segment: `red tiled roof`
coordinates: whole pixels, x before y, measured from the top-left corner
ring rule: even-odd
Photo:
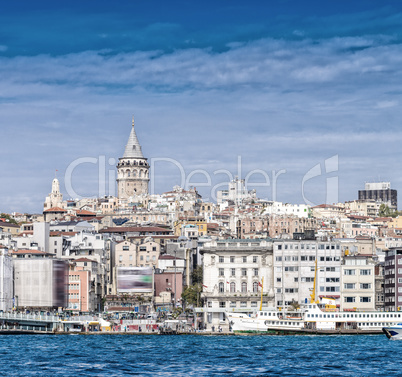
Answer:
[[[33,250],[21,249],[16,251],[10,252],[13,254],[29,254],[44,255],[48,255],[51,253],[47,253],[39,250]]]
[[[52,208],[42,211],[44,212],[67,212],[67,211],[59,207],[52,207]]]
[[[85,210],[77,210],[76,213],[76,215],[80,216],[84,215],[85,216],[96,216],[96,213]]]
[[[326,204],[322,204],[320,205],[319,205],[312,207],[313,209],[316,208],[327,208],[338,209],[343,210],[343,208],[332,205]]]
[[[99,263],[95,260],[92,260],[84,257],[81,258],[72,260],[74,262],[92,262]]]

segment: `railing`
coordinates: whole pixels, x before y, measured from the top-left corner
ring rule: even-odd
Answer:
[[[71,316],[67,318],[62,318],[58,316],[50,315],[38,315],[34,314],[16,313],[0,313],[0,320],[28,321],[49,322],[55,323],[68,321],[81,322],[89,321],[89,322],[98,320],[98,317],[88,316],[90,315],[84,316]]]

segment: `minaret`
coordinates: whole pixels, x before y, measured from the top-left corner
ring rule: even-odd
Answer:
[[[47,196],[45,200],[44,207],[45,210],[50,208],[57,207],[62,207],[63,205],[63,196],[60,191],[60,184],[55,173],[55,177],[52,182],[52,192]]]
[[[144,194],[148,194],[149,176],[149,165],[146,158],[144,158],[134,127],[134,116],[132,122],[132,129],[127,143],[123,157],[119,159],[117,166],[117,179],[118,197],[121,202],[128,202],[129,198]]]

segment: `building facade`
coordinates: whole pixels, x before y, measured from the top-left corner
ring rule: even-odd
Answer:
[[[397,210],[397,190],[391,188],[390,182],[376,182],[374,183],[365,183],[365,190],[359,190],[358,193],[359,200],[370,200],[379,201],[389,206],[388,207]]]
[[[391,311],[400,310],[402,307],[402,248],[393,248],[385,252],[384,275],[384,280],[385,311]]]
[[[358,255],[354,256],[345,256],[341,268],[341,310],[346,310],[351,311],[355,310],[364,311],[370,311],[375,310],[375,265],[371,257]]]
[[[204,322],[208,328],[221,326],[225,329],[229,326],[225,320],[225,311],[248,312],[259,309],[262,292],[263,297],[262,306],[267,307],[274,307],[274,298],[272,268],[273,261],[272,242],[268,240],[228,240],[206,242],[201,250],[204,262],[203,277],[204,287],[201,295],[204,301],[204,307],[196,311],[204,313]]]

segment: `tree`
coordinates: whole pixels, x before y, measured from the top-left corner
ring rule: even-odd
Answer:
[[[0,216],[0,218],[4,218],[4,219],[8,220],[9,223],[18,225],[18,224],[9,214],[1,213]]]
[[[185,301],[187,305],[199,306],[201,303],[200,294],[202,290],[202,285],[200,284],[195,284],[186,288],[182,294],[182,297],[184,301]]]
[[[191,274],[192,283],[195,284],[203,284],[203,268],[202,266],[198,266],[196,269],[195,268]]]
[[[384,203],[380,205],[379,210],[379,216],[382,217],[395,217],[399,215],[398,211],[395,211],[391,209],[386,205]]]

